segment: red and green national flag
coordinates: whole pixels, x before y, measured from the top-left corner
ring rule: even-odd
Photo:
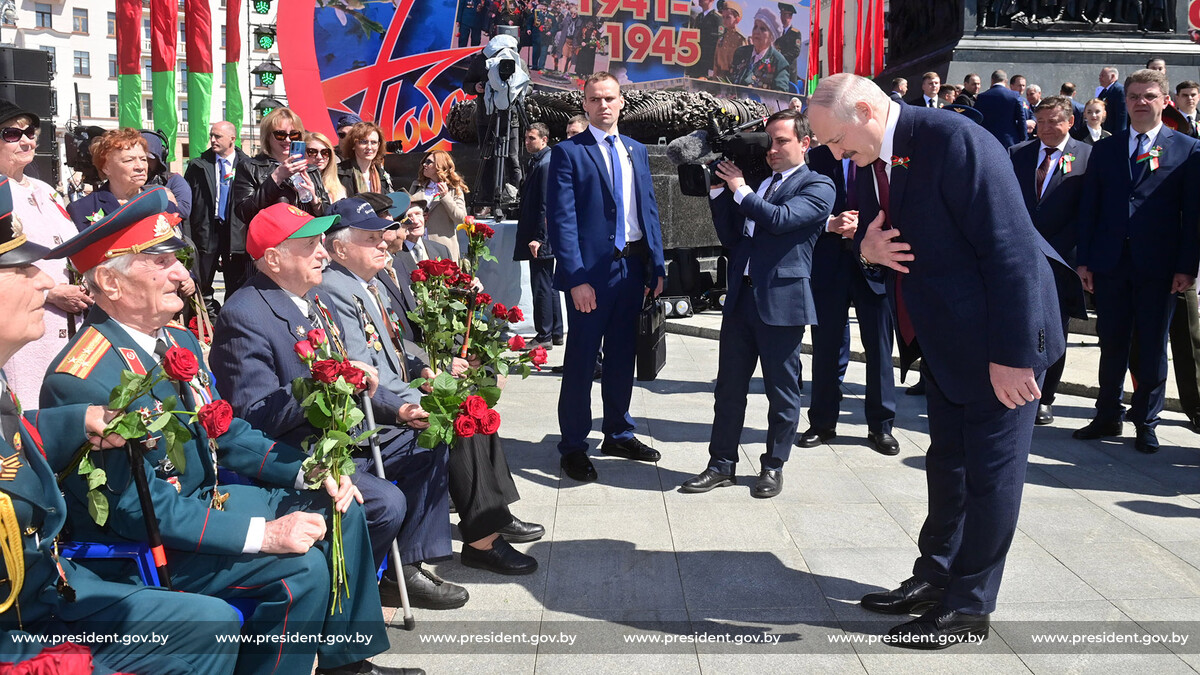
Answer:
[[[176,66],[178,31],[177,25],[178,5],[176,0],[151,0],[150,4],[153,117],[154,126],[166,136],[168,143],[168,162],[175,159],[174,149],[178,127],[176,83]]]
[[[116,0],[116,33],[118,64],[118,120],[120,127],[142,128],[141,35],[142,0]]]
[[[240,134],[243,122],[244,111],[238,69],[241,51],[240,20],[240,7],[242,3],[232,0],[227,3],[226,12],[226,25],[227,29],[226,48],[225,79],[226,87],[226,120],[235,126],[237,143],[240,143]]]
[[[186,59],[188,66],[188,78],[187,87],[189,107],[188,132],[190,158],[197,157],[207,149],[212,101],[213,77],[211,10],[208,0],[185,0]]]

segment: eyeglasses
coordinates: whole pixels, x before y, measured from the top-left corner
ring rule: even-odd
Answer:
[[[289,139],[293,141],[297,141],[302,139],[303,133],[298,131],[273,130],[272,134],[275,139],[279,141],[283,141]]]
[[[1150,103],[1155,101],[1160,98],[1160,94],[1148,93],[1140,95],[1129,93],[1131,94],[1127,94],[1127,100],[1132,102],[1143,101]]]
[[[358,145],[367,146],[379,146],[379,141],[373,138],[371,139],[359,139],[357,142]]]
[[[432,165],[435,163],[432,157],[428,157],[422,161],[422,166],[425,166]]]
[[[328,159],[332,157],[332,153],[330,149],[324,148],[326,149],[308,148],[307,151],[307,156],[312,157],[322,156]]]
[[[339,139],[344,139],[347,135],[348,132],[344,131],[338,131],[337,135]]]
[[[37,127],[30,126],[23,129],[15,127],[6,127],[0,130],[0,136],[6,143],[15,143],[19,141],[22,136],[32,140],[37,132]]]

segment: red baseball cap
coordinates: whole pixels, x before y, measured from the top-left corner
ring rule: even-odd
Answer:
[[[324,233],[341,219],[339,215],[314,217],[293,205],[285,203],[278,203],[260,211],[249,223],[246,244],[246,251],[255,261],[263,256],[267,248],[275,247],[287,239],[308,237]]]

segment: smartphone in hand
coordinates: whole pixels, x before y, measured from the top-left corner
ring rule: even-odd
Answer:
[[[295,159],[305,159],[307,151],[307,144],[303,141],[292,141],[290,145],[290,155]]]

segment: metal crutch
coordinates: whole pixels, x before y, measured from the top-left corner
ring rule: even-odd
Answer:
[[[415,628],[415,620],[411,610],[406,584],[403,574],[401,558],[397,542],[394,539],[391,543],[391,559],[395,568],[401,601],[401,606],[403,615],[404,629],[410,631]],[[375,472],[378,478],[386,480],[377,434],[372,434],[368,439],[375,467]],[[364,392],[362,399],[366,428],[372,432],[377,428],[369,396]]]

